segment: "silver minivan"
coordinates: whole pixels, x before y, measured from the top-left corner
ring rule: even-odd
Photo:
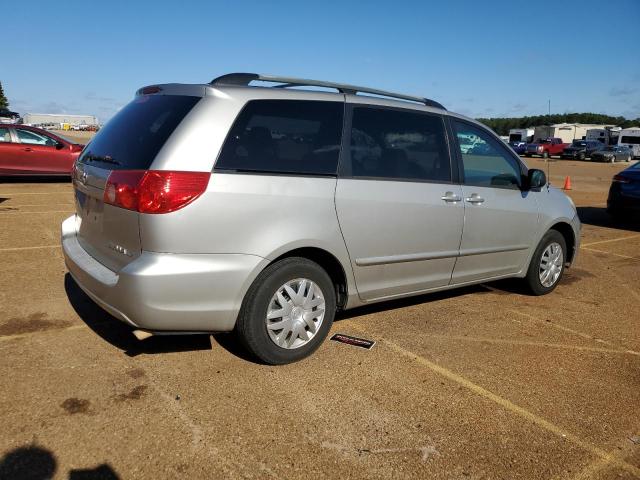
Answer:
[[[145,87],[101,129],[79,158],[72,174],[77,212],[62,223],[62,244],[67,267],[74,280],[98,305],[132,327],[138,339],[154,334],[236,331],[243,344],[258,360],[275,365],[295,361],[312,353],[328,334],[336,311],[376,302],[510,277],[522,277],[534,295],[552,292],[578,251],[581,226],[573,203],[563,192],[549,186],[543,171],[529,168],[490,130],[476,121],[448,111],[434,100],[342,84],[253,74],[230,74],[201,85],[169,84]]]

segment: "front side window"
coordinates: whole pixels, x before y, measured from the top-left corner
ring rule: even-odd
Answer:
[[[9,129],[7,128],[2,127],[1,129],[0,127],[0,143],[9,143],[12,141]]]
[[[510,188],[520,188],[522,172],[519,164],[499,142],[488,133],[479,128],[463,122],[455,121],[453,123],[457,136],[464,167],[464,184],[485,187]]]
[[[250,172],[255,172],[312,175],[336,175],[343,123],[344,103],[338,102],[288,100],[254,100],[247,104],[236,120],[229,134],[216,163],[216,169]]]
[[[31,131],[20,129],[16,130],[20,143],[27,144],[39,145],[48,146],[55,146],[56,142],[51,138]]]
[[[350,147],[350,160],[344,168],[344,175],[356,178],[374,178],[425,181],[444,182],[451,182],[451,170],[443,119],[439,116],[416,112],[366,107],[355,107],[353,113]]]

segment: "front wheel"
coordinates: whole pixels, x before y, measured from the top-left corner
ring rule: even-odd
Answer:
[[[334,286],[326,271],[316,263],[304,258],[292,257],[274,263],[261,272],[246,294],[236,325],[236,332],[240,340],[247,350],[260,360],[268,364],[284,364],[301,360],[314,352],[326,337],[334,318],[336,307],[336,296]]]
[[[545,151],[545,152],[542,153],[542,158],[544,159],[548,159],[550,157],[549,153]]]
[[[525,280],[529,288],[534,295],[543,295],[549,293],[554,290],[560,281],[563,275],[566,257],[566,243],[564,237],[557,230],[549,230],[543,237],[535,251],[530,264]]]
[[[628,156],[626,160],[626,161],[628,164],[631,160],[631,156]]]

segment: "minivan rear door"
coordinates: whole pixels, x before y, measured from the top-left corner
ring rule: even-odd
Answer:
[[[177,95],[140,95],[119,111],[98,133],[87,146],[78,160],[73,181],[75,193],[76,211],[79,221],[78,241],[91,256],[113,271],[118,271],[141,254],[139,213],[104,203],[104,192],[109,176],[113,171],[132,170],[148,170],[156,156],[175,129],[201,97]]]
[[[347,128],[335,200],[340,225],[351,260],[359,295],[364,301],[417,292],[448,285],[458,253],[464,217],[461,187],[453,182],[454,174],[451,169],[450,154],[443,116],[420,111],[380,107],[368,105],[353,105],[350,110],[351,128]]]

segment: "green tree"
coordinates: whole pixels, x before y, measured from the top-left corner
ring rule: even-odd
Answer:
[[[606,115],[586,112],[588,113],[572,113],[531,116],[515,118],[478,118],[477,120],[483,123],[500,135],[507,135],[510,129],[521,128],[519,129],[560,123],[606,124],[615,125],[625,128],[640,125],[640,117],[634,120],[625,118],[620,116],[616,117]]]
[[[0,83],[0,110],[8,110],[9,106],[9,102],[5,96],[1,82]]]

